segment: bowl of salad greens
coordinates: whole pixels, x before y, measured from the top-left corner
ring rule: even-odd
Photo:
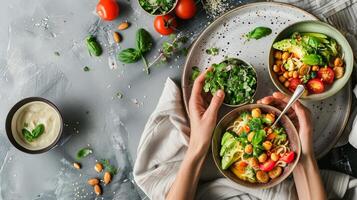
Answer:
[[[261,104],[249,104],[234,109],[223,117],[218,123],[213,133],[211,147],[213,159],[218,169],[225,177],[238,184],[246,187],[259,189],[272,187],[280,183],[290,175],[299,161],[301,153],[301,145],[297,130],[291,120],[285,114],[274,128],[271,126],[282,111],[272,106]]]
[[[254,101],[254,97],[256,93],[257,83],[257,75],[255,70],[253,66],[246,62],[240,59],[236,58],[228,58],[223,61],[217,64],[212,64],[212,69],[206,73],[204,88],[203,88],[205,92],[209,92],[213,95],[217,91],[221,89],[225,92],[224,104],[233,107],[237,107]]]
[[[306,87],[305,94],[300,98],[308,100],[322,100],[334,95],[343,88],[350,78],[353,70],[353,53],[351,47],[345,37],[335,28],[325,23],[318,21],[304,21],[290,25],[278,34],[272,45],[269,56],[269,73],[272,80],[276,87],[282,92],[290,96],[299,84],[303,84]]]
[[[158,16],[165,15],[173,11],[178,1],[179,0],[138,0],[140,7],[146,12],[151,15]]]

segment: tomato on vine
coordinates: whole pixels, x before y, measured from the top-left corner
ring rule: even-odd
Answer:
[[[154,26],[157,32],[163,35],[169,35],[173,33],[176,30],[177,26],[177,22],[175,18],[171,15],[165,15],[163,16],[157,16],[154,21]]]

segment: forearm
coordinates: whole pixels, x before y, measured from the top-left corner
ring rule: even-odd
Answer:
[[[187,151],[183,161],[177,174],[175,180],[170,189],[166,197],[167,200],[189,200],[194,199],[195,194],[197,187],[202,167],[205,160],[206,155],[206,151],[198,151],[190,146]]]
[[[322,200],[326,199],[326,194],[324,188],[323,183],[321,179],[320,172],[317,163],[315,159],[312,155],[303,155],[302,160],[299,162],[294,170],[293,174],[296,188],[299,199],[304,200]]]

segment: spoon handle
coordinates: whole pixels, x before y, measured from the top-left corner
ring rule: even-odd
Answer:
[[[275,127],[277,123],[281,118],[290,108],[295,102],[297,100],[301,97],[304,92],[305,89],[303,85],[298,85],[296,89],[286,106],[279,116],[275,121],[271,127],[274,128],[275,128]]]

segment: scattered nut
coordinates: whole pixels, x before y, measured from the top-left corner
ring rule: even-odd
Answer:
[[[103,169],[103,165],[102,164],[98,162],[98,164],[97,162],[94,168],[97,172],[101,172]]]
[[[87,183],[92,186],[98,185],[99,184],[99,180],[96,178],[92,178],[88,180]]]
[[[106,185],[110,183],[112,178],[110,173],[109,172],[105,172],[104,176],[103,180],[104,179],[105,186]]]
[[[94,185],[94,191],[97,196],[101,195],[102,191],[100,186],[97,184],[98,185]]]
[[[75,162],[73,164],[74,168],[79,170],[80,168],[81,170],[81,165],[79,163]]]
[[[121,37],[119,33],[117,32],[113,32],[113,38],[116,43],[117,43],[121,42]]]
[[[129,27],[129,23],[127,22],[122,22],[120,25],[119,23],[118,30],[124,30],[128,28]]]

